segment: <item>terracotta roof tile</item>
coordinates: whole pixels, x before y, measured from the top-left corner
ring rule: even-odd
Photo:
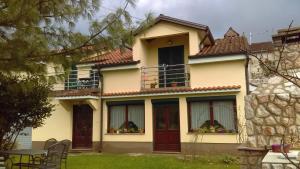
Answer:
[[[193,88],[187,87],[169,88],[162,88],[148,89],[144,89],[140,91],[121,92],[109,93],[104,93],[103,96],[117,96],[136,95],[150,94],[163,93],[173,93],[190,92],[205,91],[222,90],[227,91],[225,90],[240,89],[241,86],[239,85],[232,85],[230,86],[219,86],[205,87],[201,87]]]
[[[251,52],[255,53],[260,52],[270,52],[274,50],[274,46],[272,42],[270,42],[272,41],[268,42],[252,43],[250,46],[250,48]]]
[[[229,29],[224,36],[224,38],[215,40],[215,44],[213,45],[203,47],[199,52],[199,53],[193,56],[190,56],[190,58],[195,58],[209,56],[227,55],[232,54],[240,54],[245,53],[244,51],[248,50],[249,47],[247,39],[243,36],[239,36],[239,34],[231,28],[229,28]]]
[[[96,56],[83,58],[81,61],[81,63],[94,63],[98,66],[104,67],[107,66],[121,65],[126,64],[131,64],[140,62],[138,61],[134,61],[133,58],[132,50],[127,48],[123,48],[125,49],[116,49],[110,52],[108,52],[104,54],[98,55]]]
[[[100,89],[76,89],[72,90],[65,90],[53,91],[51,94],[51,96],[57,97],[61,97],[78,96],[100,96]]]

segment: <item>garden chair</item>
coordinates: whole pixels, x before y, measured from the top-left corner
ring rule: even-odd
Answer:
[[[69,140],[63,140],[59,142],[62,143],[65,145],[65,151],[63,153],[62,157],[62,161],[64,161],[65,169],[67,169],[67,161],[68,153],[71,143],[71,141]]]
[[[43,147],[44,150],[48,150],[48,148],[54,144],[56,144],[58,142],[55,138],[51,138],[47,140],[46,141],[44,145],[44,149]]]
[[[46,139],[43,149],[45,150],[49,150],[47,149],[58,142],[55,138],[51,138],[47,140]],[[29,159],[30,162],[33,162],[33,159]],[[34,156],[33,158],[35,158]]]
[[[0,156],[0,169],[5,169],[5,161],[4,157]]]
[[[63,154],[66,148],[65,144],[59,142],[53,145],[48,148],[47,154],[45,157],[41,158],[38,157],[34,159],[36,160],[40,160],[39,161],[38,163],[29,164],[28,166],[29,168],[38,169],[60,169],[61,167],[61,163]]]

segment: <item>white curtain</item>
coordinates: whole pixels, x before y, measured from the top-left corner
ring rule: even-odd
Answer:
[[[210,120],[210,115],[209,102],[193,102],[189,103],[191,104],[191,129],[196,129],[202,126],[205,121]]]
[[[125,115],[126,107],[124,106],[111,106],[110,109],[110,128],[118,129],[120,128],[123,123],[124,125],[125,119]]]
[[[128,121],[132,121],[138,128],[144,128],[144,124],[145,118],[144,113],[145,115],[144,110],[144,106],[142,105],[129,105],[128,108]]]
[[[235,129],[234,120],[234,113],[233,102],[231,101],[214,101],[213,104],[214,119],[216,120],[223,126],[227,129],[229,130],[233,130]]]

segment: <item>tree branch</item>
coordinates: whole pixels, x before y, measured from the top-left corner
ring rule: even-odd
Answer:
[[[88,40],[87,40],[82,44],[78,46],[68,50],[64,50],[60,52],[53,53],[49,55],[49,53],[47,56],[47,54],[39,56],[33,57],[30,58],[33,59],[39,57],[48,57],[60,55],[66,55],[75,53],[75,51],[81,49],[89,44],[90,40],[91,41],[99,35],[104,31],[111,25],[119,19],[117,18],[120,18],[125,11],[129,3],[128,1],[127,1],[123,9],[122,8],[122,12],[118,14],[119,15],[112,20],[113,21],[108,22],[106,26],[105,26],[96,33],[90,36]]]

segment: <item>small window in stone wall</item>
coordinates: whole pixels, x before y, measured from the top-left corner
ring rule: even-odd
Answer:
[[[236,104],[235,100],[211,100],[207,101],[204,100],[200,101],[192,101],[188,102],[189,108],[189,131],[192,132],[196,131],[200,131],[204,133],[235,133],[237,132],[236,127]]]

